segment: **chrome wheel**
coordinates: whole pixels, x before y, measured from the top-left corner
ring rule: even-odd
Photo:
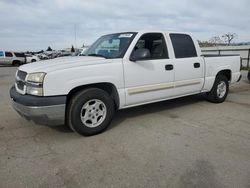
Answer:
[[[100,100],[96,99],[92,99],[92,100],[87,101],[83,106],[81,110],[80,115],[81,120],[84,125],[90,128],[98,127],[104,121],[106,117],[107,111],[106,105]]]
[[[217,95],[219,98],[223,98],[225,95],[227,90],[227,86],[225,82],[224,81],[220,81],[217,87]]]

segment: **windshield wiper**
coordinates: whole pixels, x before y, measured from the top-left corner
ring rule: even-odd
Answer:
[[[88,54],[88,56],[92,56],[99,57],[108,58],[104,56],[105,55],[97,54]]]

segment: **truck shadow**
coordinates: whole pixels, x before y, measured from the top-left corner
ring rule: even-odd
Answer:
[[[121,110],[116,112],[116,113],[111,124],[108,128],[107,131],[109,131],[113,129],[123,122],[127,119],[135,117],[145,116],[146,115],[168,110],[170,111],[173,109],[188,105],[189,105],[201,102],[201,101],[205,101],[205,97],[204,96],[200,94],[201,95],[196,95],[184,97],[181,98],[164,101],[140,106]],[[51,128],[57,131],[65,133],[70,133],[72,132],[70,128],[66,125],[60,125],[58,126],[51,126]],[[173,116],[173,118],[177,118],[174,115]]]
[[[203,94],[198,94],[200,95],[194,95],[175,99],[159,102],[140,106],[121,110],[117,112],[116,113],[114,118],[111,124],[108,129],[109,130],[114,128],[120,124],[127,119],[131,118],[136,117],[144,116],[150,114],[159,113],[166,110],[170,111],[176,108],[177,108],[201,102],[206,100]],[[171,115],[172,118],[177,118],[176,115]]]
[[[6,65],[0,65],[0,69],[2,67],[10,67],[17,68],[19,66]]]

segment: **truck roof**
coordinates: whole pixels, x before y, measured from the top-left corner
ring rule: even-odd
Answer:
[[[155,30],[157,29],[151,30],[153,29],[149,30],[143,29],[145,30],[140,30],[126,31],[116,32],[119,33],[136,33],[134,32],[139,33],[156,33],[160,32],[165,33],[170,33],[183,34],[192,35],[191,33],[185,32],[176,31],[166,30]]]

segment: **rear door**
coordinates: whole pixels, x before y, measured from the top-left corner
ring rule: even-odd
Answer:
[[[13,58],[13,54],[11,52],[7,52],[6,50],[5,54],[4,63],[8,65],[12,65]]]
[[[197,54],[197,50],[192,38],[192,37],[186,34],[178,34],[172,33],[171,32],[170,37],[174,51],[175,59],[175,67],[174,65],[175,73],[175,85],[174,94],[177,96],[190,94],[200,92],[202,88],[204,80],[204,59]]]
[[[173,96],[173,83],[174,79],[173,60],[169,58],[165,35],[162,33],[145,33],[140,36],[138,36],[133,40],[136,42],[131,44],[132,51],[129,52],[129,57],[123,59],[124,73],[125,87],[126,99],[126,104],[127,106],[150,102],[159,100],[167,98]],[[134,62],[129,58],[133,52],[141,48],[145,48],[149,50],[151,54],[151,58]],[[167,67],[168,70],[166,70],[166,65]]]

